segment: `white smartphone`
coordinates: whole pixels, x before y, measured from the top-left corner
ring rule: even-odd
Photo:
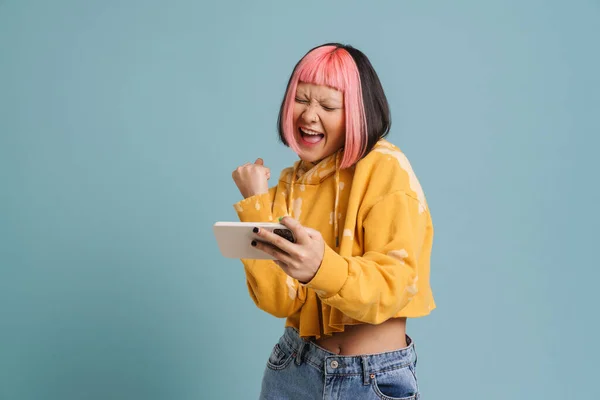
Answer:
[[[258,236],[252,231],[256,227],[262,229],[266,229],[292,242],[296,242],[294,236],[291,230],[282,224],[276,223],[250,222],[216,222],[213,226],[213,230],[221,253],[224,257],[242,259],[274,259],[274,258],[250,245],[253,240],[260,240]]]

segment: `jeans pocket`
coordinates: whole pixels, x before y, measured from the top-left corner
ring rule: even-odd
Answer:
[[[378,398],[385,400],[414,400],[418,399],[418,388],[415,374],[411,366],[408,366],[380,373],[376,373],[372,381],[372,387]]]
[[[267,362],[267,367],[273,370],[281,370],[287,367],[293,358],[293,353],[283,349],[279,344],[276,344],[273,349],[269,358]]]

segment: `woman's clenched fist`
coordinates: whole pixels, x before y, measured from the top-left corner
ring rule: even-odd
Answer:
[[[232,177],[241,194],[245,198],[260,194],[267,193],[269,189],[267,180],[270,178],[270,172],[269,168],[265,167],[262,159],[258,158],[254,163],[247,163],[239,167],[232,173]]]

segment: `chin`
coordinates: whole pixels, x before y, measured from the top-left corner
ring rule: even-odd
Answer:
[[[312,162],[322,159],[318,157],[322,156],[320,151],[314,151],[317,149],[310,150],[312,149],[306,149],[306,147],[299,141],[296,142],[300,148],[298,152],[296,152],[300,159],[304,161],[311,162]]]
[[[304,154],[300,153],[302,154],[298,154],[301,160],[308,162],[313,163],[322,159],[322,158],[317,155],[310,155]]]

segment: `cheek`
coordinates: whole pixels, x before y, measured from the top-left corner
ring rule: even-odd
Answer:
[[[299,105],[295,104],[293,110],[293,121],[294,125],[296,125],[299,118],[302,113],[302,109]]]
[[[343,141],[345,138],[345,134],[344,119],[339,116],[333,116],[327,120],[327,130],[331,136],[333,136],[336,142],[339,141]]]

